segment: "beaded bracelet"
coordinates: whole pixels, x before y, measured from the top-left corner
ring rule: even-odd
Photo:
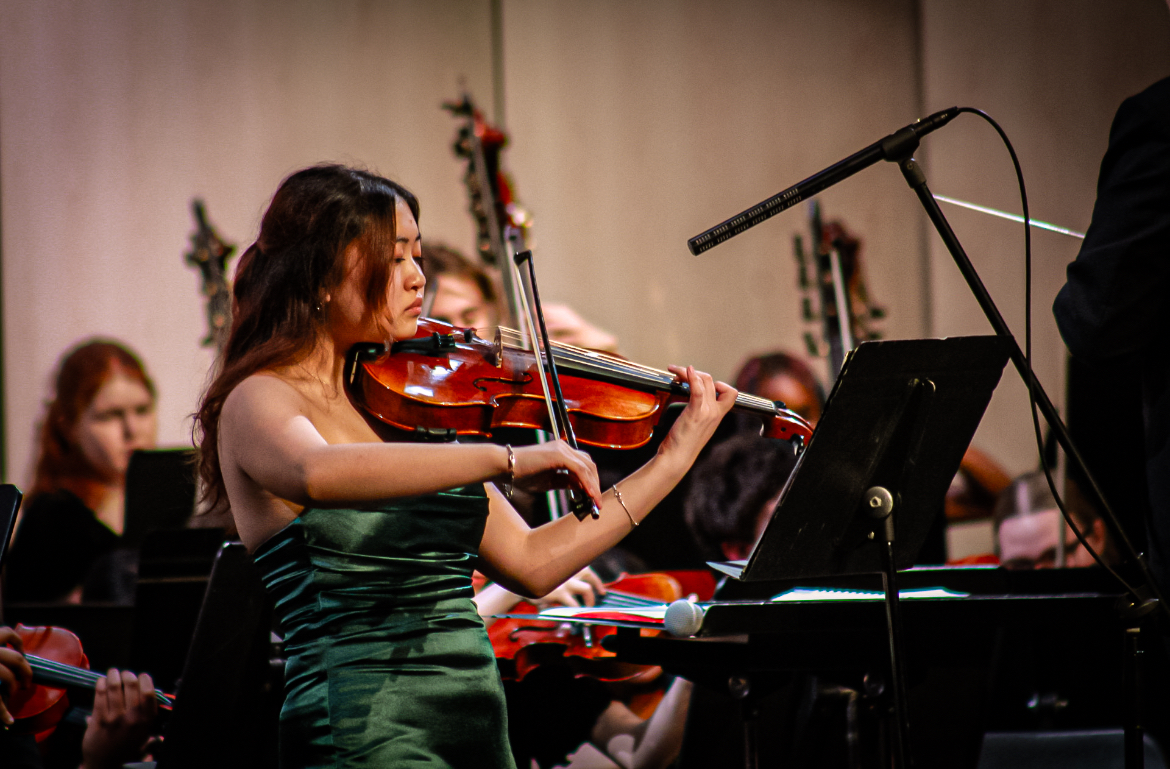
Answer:
[[[621,493],[616,484],[612,488],[615,498],[619,503],[629,518],[633,528],[637,528],[640,524],[635,519],[623,499]]]
[[[511,444],[505,446],[507,453],[507,465],[508,479],[502,483],[502,490],[506,498],[512,500],[515,478],[515,454]]]

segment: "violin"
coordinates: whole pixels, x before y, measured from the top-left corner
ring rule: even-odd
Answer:
[[[93,689],[105,676],[90,670],[88,659],[77,636],[70,631],[55,627],[30,627],[18,624],[14,629],[22,641],[26,660],[32,669],[34,686],[14,692],[10,698],[9,711],[23,731],[33,733],[37,742],[41,742],[49,736],[69,709],[66,687]],[[174,696],[155,690],[155,696],[160,708],[168,710],[173,707]]]
[[[616,631],[615,627],[600,625],[576,625],[523,618],[502,618],[489,625],[488,634],[497,659],[507,661],[500,666],[503,677],[520,680],[538,665],[560,660],[568,661],[576,672],[606,681],[625,681],[637,678],[642,680],[658,675],[659,668],[617,662],[614,653],[602,648],[601,638]],[[710,600],[715,590],[715,580],[709,571],[677,571],[624,576],[606,586],[606,592],[595,606],[595,610],[641,608],[669,603],[692,594],[702,601]],[[538,614],[539,608],[523,600],[510,610],[507,614]]]
[[[387,354],[380,345],[360,345],[351,352],[347,379],[355,402],[380,422],[425,440],[453,440],[460,435],[489,438],[494,430],[513,427],[553,431],[534,352],[524,347],[518,331],[499,328],[491,342],[478,337],[475,329],[462,329],[428,318],[420,318],[415,338],[395,342]],[[578,441],[585,445],[615,449],[636,449],[649,442],[658,423],[670,405],[687,401],[690,388],[668,372],[640,365],[615,356],[561,343],[552,343],[553,358],[559,371],[565,406]],[[813,428],[802,418],[782,405],[740,392],[734,409],[760,417],[764,436],[806,444]]]

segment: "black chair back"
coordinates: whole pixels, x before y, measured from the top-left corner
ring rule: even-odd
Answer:
[[[17,515],[22,499],[22,492],[13,484],[1,484],[0,489],[0,534],[3,538],[0,542],[0,566],[2,568],[13,532]]]

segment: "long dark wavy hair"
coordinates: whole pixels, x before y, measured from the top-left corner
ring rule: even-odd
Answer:
[[[717,445],[694,467],[688,493],[684,503],[684,519],[693,538],[707,559],[724,559],[722,548],[723,543],[754,544],[757,521],[765,504],[781,491],[795,465],[795,458],[789,444],[748,433],[734,436]]]
[[[310,352],[325,327],[325,315],[321,310],[321,296],[338,288],[345,276],[344,252],[356,240],[362,259],[367,307],[375,313],[385,309],[396,237],[395,212],[398,200],[406,202],[417,222],[419,215],[418,199],[401,185],[366,171],[339,165],[318,165],[293,173],[280,184],[263,218],[257,241],[241,255],[233,288],[233,321],[217,374],[207,389],[193,425],[193,437],[200,450],[198,463],[208,510],[227,499],[218,454],[218,423],[225,399],[239,383],[254,373],[301,362]]]

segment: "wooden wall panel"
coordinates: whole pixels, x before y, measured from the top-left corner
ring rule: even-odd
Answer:
[[[546,299],[567,301],[618,335],[627,354],[648,363],[692,362],[727,378],[748,353],[801,346],[791,237],[807,228],[801,206],[699,257],[686,251],[685,239],[851,153],[925,113],[957,103],[982,107],[1000,119],[1016,141],[1031,186],[1034,215],[1082,229],[1087,223],[1109,122],[1120,100],[1170,71],[1170,14],[1160,0],[950,3],[943,0],[668,0],[564,2],[503,0],[504,88],[512,146],[505,155],[520,197],[535,219],[534,241]],[[197,345],[205,330],[195,274],[181,262],[191,230],[188,200],[201,194],[223,235],[245,247],[278,180],[294,168],[322,160],[356,161],[400,179],[422,197],[424,235],[467,248],[473,235],[457,162],[449,151],[455,124],[437,105],[457,92],[461,77],[484,106],[492,103],[490,0],[286,2],[278,0],[66,3],[0,0],[0,211],[2,221],[7,477],[26,481],[33,429],[56,357],[76,340],[98,333],[122,338],[142,354],[159,383],[162,441],[183,444],[210,359]],[[888,337],[980,333],[987,329],[895,168],[872,168],[822,195],[826,216],[842,219],[863,238],[871,293],[889,309]],[[921,155],[935,191],[1015,210],[1009,164],[989,130],[966,116],[929,139]],[[1014,329],[1022,328],[1022,260],[1018,227],[946,209]],[[1061,349],[1048,309],[1076,243],[1042,233],[1036,237],[1036,345],[1040,374],[1059,401]],[[1018,473],[1033,464],[1021,386],[1009,374],[976,441]]]
[[[460,165],[450,151],[456,125],[438,104],[457,95],[461,78],[491,104],[489,0],[288,2],[284,0],[175,0],[163,3],[120,0],[22,2],[0,2],[0,179],[3,219],[4,337],[8,479],[27,481],[33,432],[57,357],[69,345],[92,334],[121,338],[144,357],[160,391],[160,440],[167,444],[189,443],[189,425],[212,358],[198,343],[206,331],[196,273],[182,262],[193,226],[188,201],[201,195],[221,235],[245,248],[254,238],[260,215],[283,175],[319,161],[355,162],[405,181],[424,201],[422,227],[467,248],[472,243],[472,226],[464,210]],[[427,205],[442,200],[458,201],[459,205]]]

